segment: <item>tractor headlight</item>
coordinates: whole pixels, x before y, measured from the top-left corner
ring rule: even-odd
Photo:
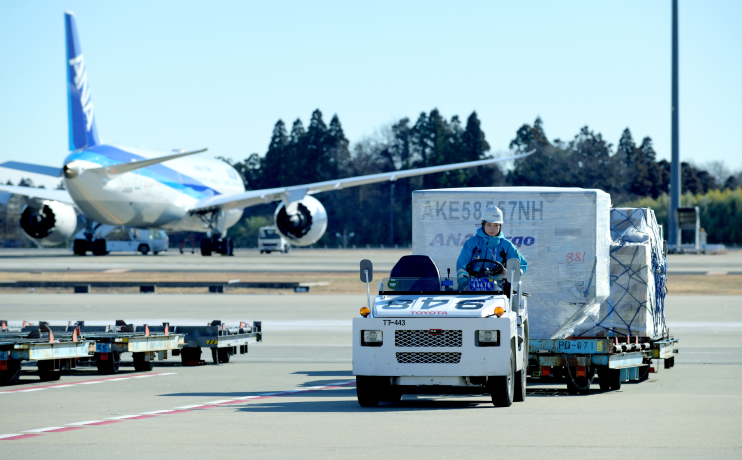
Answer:
[[[481,330],[477,331],[476,338],[476,345],[481,347],[492,346],[499,346],[500,341],[499,330]]]
[[[383,341],[383,335],[382,331],[378,330],[362,330],[361,333],[361,338],[362,346],[374,346],[378,347],[382,345]]]

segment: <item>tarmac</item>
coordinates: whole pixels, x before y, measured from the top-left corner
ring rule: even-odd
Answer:
[[[655,458],[742,458],[742,343],[742,296],[667,296],[665,309],[671,333],[680,340],[676,366],[651,375],[646,382],[625,384],[619,391],[601,392],[595,382],[588,396],[569,396],[564,385],[529,385],[526,401],[507,408],[495,408],[485,396],[405,396],[401,404],[383,404],[376,408],[361,408],[356,401],[351,356],[351,320],[366,302],[365,295],[253,295],[29,294],[0,294],[0,318],[14,322],[44,320],[66,324],[70,319],[109,324],[120,318],[132,323],[204,324],[216,318],[235,325],[240,321],[263,320],[263,343],[251,344],[247,355],[235,355],[229,364],[211,364],[195,367],[181,367],[177,358],[158,363],[152,373],[135,372],[127,366],[115,377],[98,375],[93,368],[81,367],[63,376],[59,382],[39,382],[34,364],[24,366],[20,384],[0,388],[0,459],[32,455],[57,458],[187,458],[220,456],[272,458],[431,458],[509,455],[516,458],[623,458],[640,456]],[[327,251],[296,252],[261,256],[276,270],[301,269],[299,262],[306,260],[318,267],[333,263],[356,272],[358,260],[370,255],[376,266],[394,262],[402,251]],[[31,257],[32,263],[118,263],[124,258],[132,269],[155,260],[163,266],[196,256],[170,254],[163,256],[69,257],[62,255]],[[209,266],[223,262],[238,264],[260,256],[240,253],[235,258],[211,258]],[[20,256],[16,262],[3,251],[0,262],[22,263]],[[693,265],[703,268],[712,265],[699,258]]]
[[[11,272],[46,272],[123,270],[135,272],[235,272],[258,273],[287,273],[358,272],[360,259],[368,258],[373,261],[375,270],[389,271],[402,255],[411,254],[409,249],[366,249],[350,250],[326,249],[294,249],[288,254],[277,253],[260,254],[258,250],[235,250],[235,256],[231,257],[218,255],[207,257],[201,256],[198,250],[193,254],[188,251],[181,255],[177,249],[171,249],[167,252],[145,255],[134,253],[111,253],[105,256],[74,256],[69,249],[0,249],[0,271]]]
[[[290,254],[274,253],[261,255],[257,249],[236,250],[234,257],[219,256],[204,257],[197,251],[191,254],[190,249],[181,255],[176,247],[157,255],[143,255],[136,253],[111,253],[105,256],[73,256],[70,249],[0,249],[0,271],[11,272],[46,272],[122,270],[134,272],[215,272],[276,273],[288,273],[357,272],[360,259],[371,259],[375,270],[389,272],[400,256],[411,254],[411,249],[308,249],[294,248]],[[734,250],[725,254],[703,255],[672,254],[668,256],[668,274],[742,274],[742,251]]]

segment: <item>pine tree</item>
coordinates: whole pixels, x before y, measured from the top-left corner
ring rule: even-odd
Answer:
[[[649,182],[649,167],[644,153],[641,149],[636,147],[629,128],[625,128],[619,141],[613,168],[614,175],[622,178],[621,183],[621,187],[617,187],[617,194],[621,194],[622,191],[634,197],[647,195],[653,185]]]
[[[486,153],[491,149],[485,138],[485,134],[481,129],[481,124],[475,111],[468,117],[465,130],[462,135],[462,145],[464,161],[472,161],[481,160],[486,158]]]
[[[461,161],[474,161],[486,159],[490,147],[485,137],[485,133],[481,129],[481,123],[475,111],[468,117],[465,130],[461,135],[461,151],[462,149]],[[469,177],[465,186],[496,186],[505,185],[506,178],[498,164],[488,166],[481,166],[474,169],[469,169]]]
[[[327,134],[327,127],[322,118],[322,112],[317,108],[312,114],[310,121],[309,126],[305,135],[303,144],[304,150],[301,160],[303,177],[303,182],[313,182],[319,180],[324,179],[326,174],[323,148],[325,144],[325,138]]]
[[[645,137],[642,142],[639,148],[643,154],[647,165],[647,181],[651,184],[645,195],[648,195],[656,198],[668,190],[669,174],[665,176],[662,169],[656,160],[656,153],[653,148],[653,143],[651,137]]]
[[[349,175],[348,169],[350,160],[349,142],[345,136],[339,118],[336,113],[331,120],[322,148],[323,157],[323,170],[324,174],[327,179],[346,177]]]
[[[286,170],[288,161],[287,154],[288,137],[284,122],[279,119],[274,127],[268,150],[261,162],[261,173],[259,178],[252,178],[255,182],[266,188],[278,187],[288,174]],[[247,183],[252,187],[253,184]]]
[[[611,145],[602,138],[602,134],[591,131],[588,126],[584,126],[569,144],[569,149],[571,156],[570,160],[576,163],[573,171],[574,175],[572,181],[580,187],[601,189],[609,193],[617,191],[618,180],[612,175],[611,152]]]
[[[283,183],[286,185],[296,185],[306,183],[305,179],[309,175],[306,170],[306,146],[305,142],[306,132],[301,120],[298,117],[293,124],[288,143],[286,147],[287,154],[285,155],[286,161],[285,167],[286,175]]]
[[[526,124],[522,125],[516,133],[516,137],[510,142],[509,147],[517,153],[525,153],[535,149],[535,153],[522,159],[515,160],[513,169],[509,174],[509,178],[513,185],[520,186],[564,186],[570,183],[563,171],[559,171],[556,167],[559,163],[558,158],[554,158],[559,151],[554,148],[548,140],[543,129],[543,120],[537,116],[533,126]]]

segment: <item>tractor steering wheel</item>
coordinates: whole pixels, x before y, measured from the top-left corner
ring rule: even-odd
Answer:
[[[484,276],[493,276],[498,275],[504,272],[505,268],[503,264],[495,260],[487,259],[478,259],[468,263],[465,268],[467,272],[471,276],[475,276],[479,277]],[[482,266],[477,270],[473,270],[473,265],[481,262]],[[490,268],[485,268],[484,263],[491,263],[493,266]]]

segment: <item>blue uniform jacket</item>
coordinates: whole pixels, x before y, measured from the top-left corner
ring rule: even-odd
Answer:
[[[502,263],[502,258],[499,254],[504,250],[506,253],[506,260],[513,258],[519,258],[523,273],[526,273],[527,262],[514,245],[509,240],[502,236],[492,237],[485,234],[482,228],[479,228],[474,236],[470,238],[465,242],[462,250],[457,260],[457,282],[460,290],[468,287],[468,278],[463,276],[468,275],[465,269],[466,265],[473,260],[481,259],[485,259],[495,260]]]

